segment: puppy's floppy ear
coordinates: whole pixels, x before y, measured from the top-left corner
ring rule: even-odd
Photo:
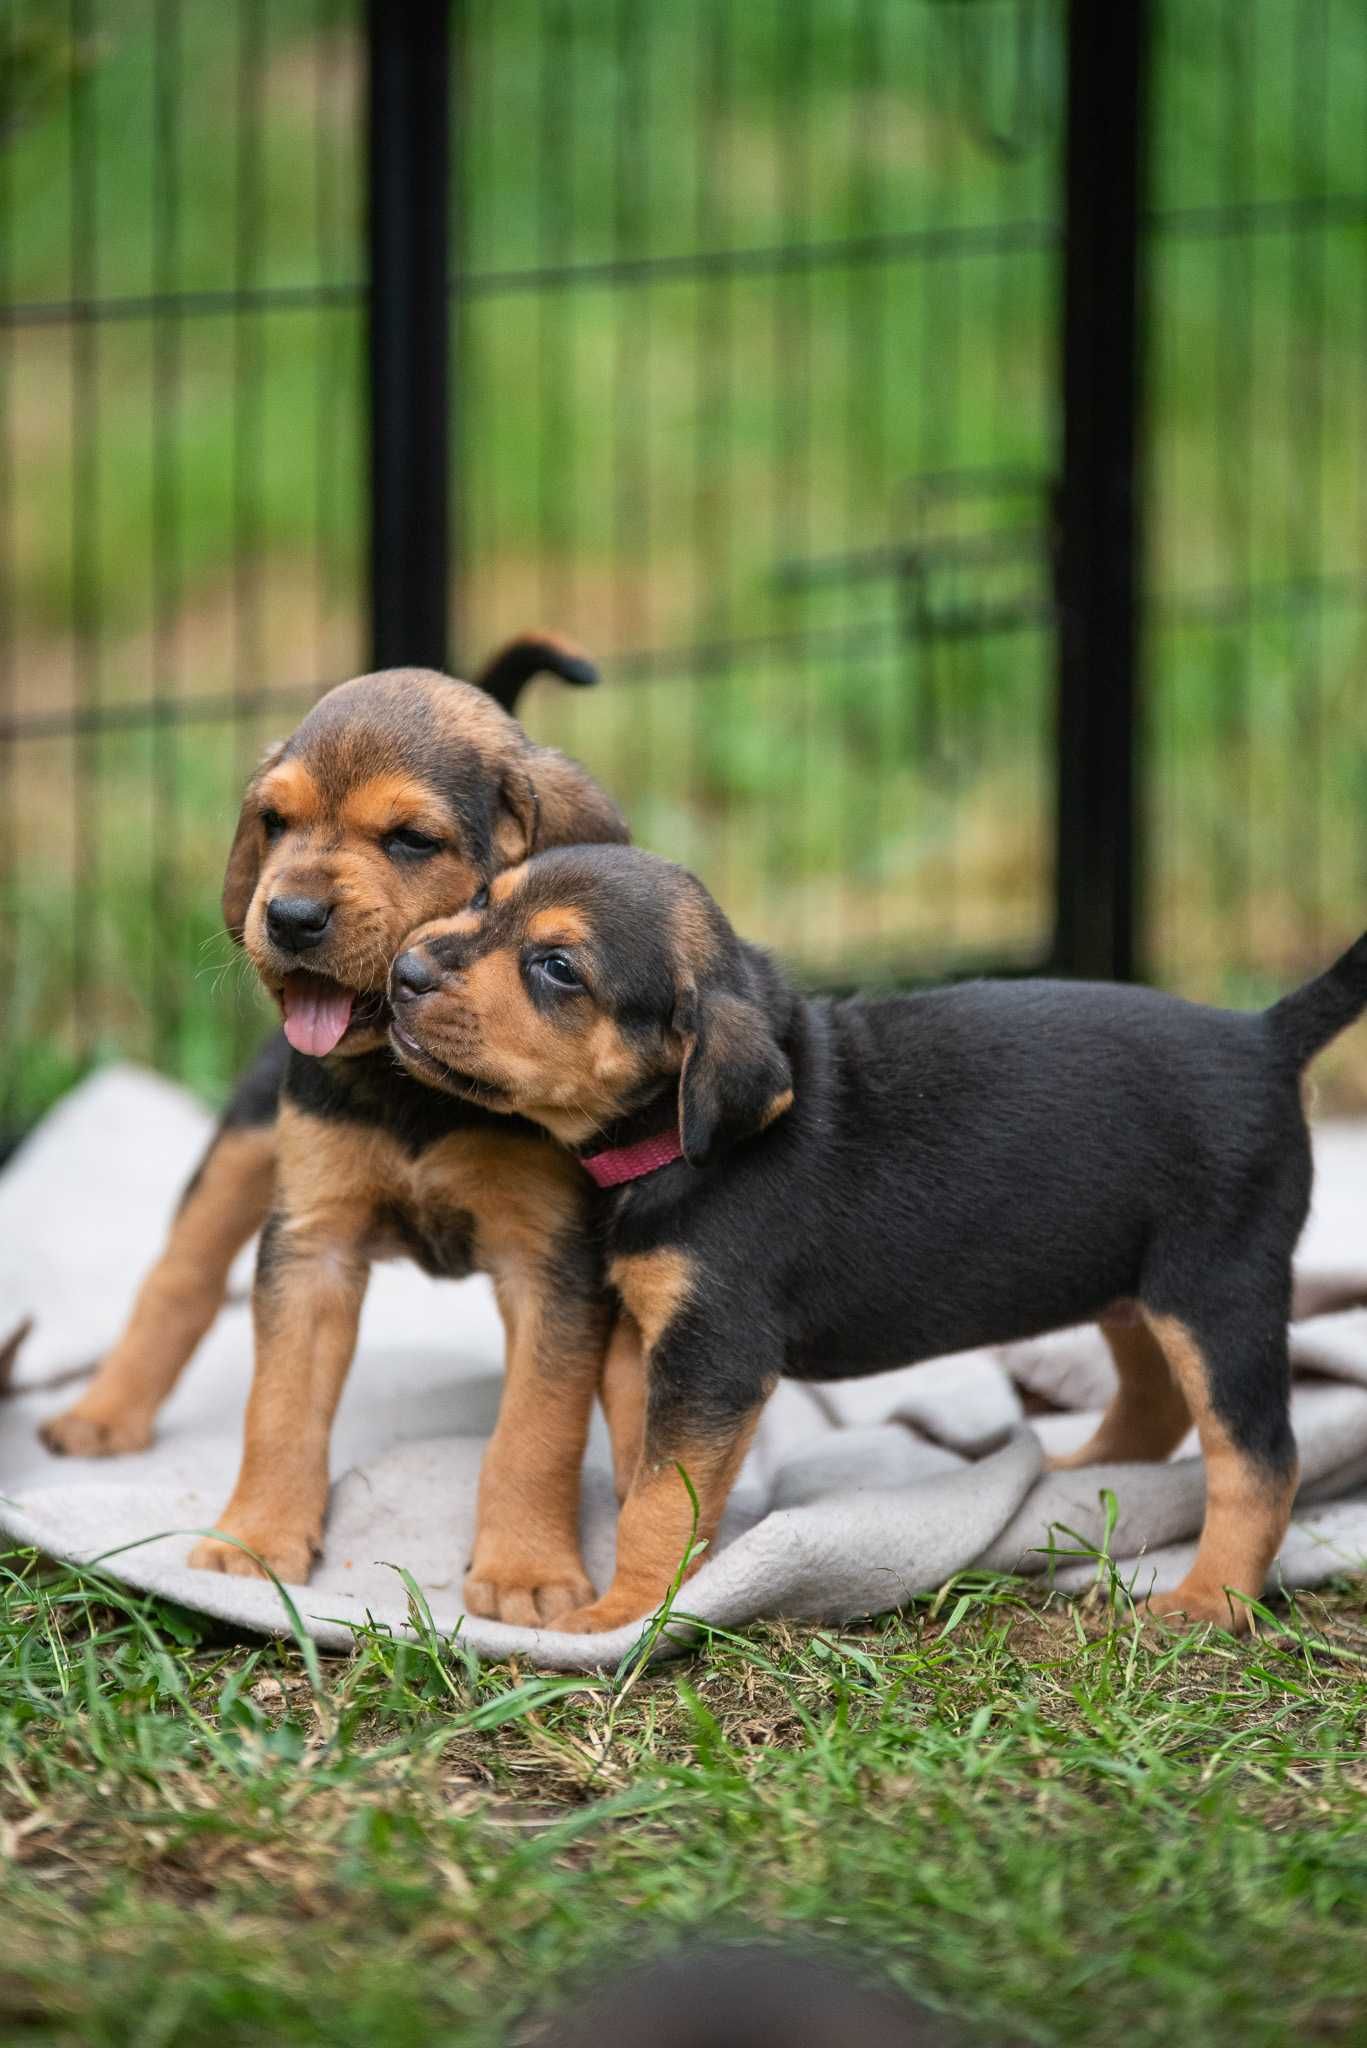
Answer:
[[[529,852],[564,845],[600,843],[626,843],[630,837],[628,825],[614,802],[577,761],[552,749],[532,746],[526,761],[537,799],[539,815],[537,841]]]
[[[505,868],[518,865],[536,851],[541,838],[541,817],[538,790],[524,763],[514,762],[506,767],[502,777],[493,831],[493,844],[500,866]]]
[[[492,656],[475,678],[476,685],[491,695],[507,712],[513,712],[522,687],[538,673],[548,672],[573,685],[586,686],[598,681],[598,671],[589,657],[572,643],[557,636],[541,633],[527,633],[514,639]]]
[[[722,984],[701,990],[686,989],[675,1010],[673,1028],[684,1040],[685,1050],[679,1085],[679,1137],[685,1161],[696,1168],[709,1164],[722,1149],[758,1132],[785,1112],[792,1104],[792,1071],[768,1015],[759,1001]]]
[[[221,901],[224,923],[234,941],[239,945],[261,869],[261,836],[257,809],[253,799],[259,778],[277,763],[283,754],[286,741],[277,741],[267,749],[245,793],[225,872]]]
[[[495,849],[501,864],[509,867],[544,849],[557,846],[596,843],[626,843],[630,831],[615,804],[580,764],[555,750],[528,744],[521,757],[504,768],[493,835]]]

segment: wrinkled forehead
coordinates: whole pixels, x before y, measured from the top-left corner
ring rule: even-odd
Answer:
[[[589,849],[568,848],[541,855],[503,872],[490,884],[489,920],[504,931],[525,931],[529,925],[548,926],[548,920],[557,916],[585,942],[600,935],[607,938],[625,905],[622,894],[592,859]]]
[[[476,939],[483,949],[535,941],[554,944],[592,946],[598,938],[598,925],[591,892],[540,873],[538,861],[531,861],[496,875],[489,885],[488,903],[478,910],[469,909],[446,921],[444,927],[459,936]]]
[[[481,923],[491,938],[585,947],[623,986],[644,977],[657,987],[698,979],[717,955],[718,936],[707,898],[688,876],[666,863],[631,857],[631,849],[566,849],[542,856],[495,878]]]
[[[334,689],[305,717],[261,782],[261,795],[301,823],[324,818],[363,830],[382,829],[399,814],[412,823],[425,814],[433,824],[480,821],[487,815],[492,787],[508,750],[502,712],[470,687],[413,673],[358,679]]]

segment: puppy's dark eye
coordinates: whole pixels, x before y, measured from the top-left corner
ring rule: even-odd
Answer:
[[[471,899],[468,908],[475,911],[481,911],[488,906],[490,898],[489,886],[485,885],[479,889]]]
[[[386,853],[392,858],[426,858],[440,850],[440,841],[428,835],[409,828],[399,828],[385,835],[381,843]]]
[[[555,952],[543,957],[535,963],[535,969],[555,990],[567,992],[582,990],[583,984],[570,959],[563,953]]]
[[[287,829],[286,820],[274,809],[266,809],[261,814],[261,823],[268,842],[276,841]]]

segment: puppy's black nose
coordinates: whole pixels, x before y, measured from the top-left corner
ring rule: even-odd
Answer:
[[[407,951],[397,958],[391,970],[391,981],[394,1000],[410,1001],[433,990],[439,985],[440,976],[425,957],[416,951]]]
[[[323,900],[304,897],[282,897],[271,899],[267,904],[265,918],[268,934],[276,945],[288,952],[301,953],[317,946],[326,934],[332,915],[332,905]]]

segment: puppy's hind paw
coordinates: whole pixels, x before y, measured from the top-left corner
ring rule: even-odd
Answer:
[[[79,1404],[39,1425],[38,1435],[48,1450],[57,1455],[80,1457],[104,1457],[134,1453],[145,1449],[152,1443],[154,1431],[151,1418],[134,1414],[125,1414],[109,1417],[83,1412]]]
[[[1251,1628],[1251,1618],[1247,1605],[1237,1595],[1232,1598],[1223,1588],[1183,1582],[1170,1591],[1153,1593],[1144,1604],[1146,1619],[1159,1626],[1168,1628],[1212,1624],[1235,1635],[1248,1634]]]

